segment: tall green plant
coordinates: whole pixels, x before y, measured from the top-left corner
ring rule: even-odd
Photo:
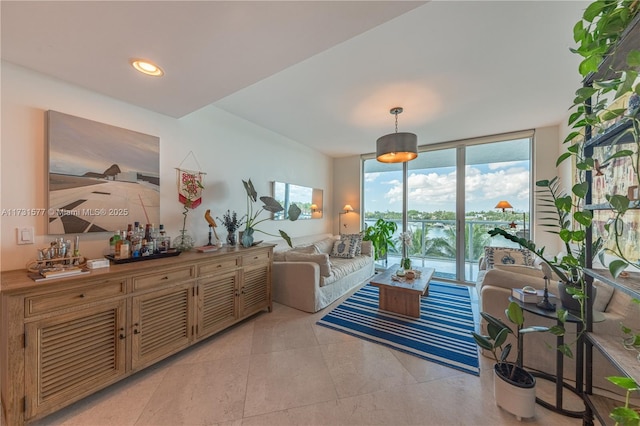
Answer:
[[[577,89],[573,107],[574,111],[569,118],[569,124],[574,129],[563,142],[568,145],[567,152],[560,156],[557,165],[573,156],[576,161],[576,168],[581,171],[580,176],[586,171],[599,171],[593,158],[582,158],[585,137],[590,136],[586,129],[593,129],[593,133],[606,132],[606,123],[615,120],[626,120],[631,125],[619,135],[614,143],[624,137],[631,140],[634,148],[619,151],[602,161],[601,165],[605,165],[618,158],[626,159],[633,169],[640,187],[640,177],[638,173],[640,161],[640,122],[636,111],[628,111],[622,108],[610,108],[611,102],[631,94],[640,95],[640,84],[636,84],[640,62],[640,46],[633,46],[624,59],[606,72],[607,79],[592,79],[592,85]],[[640,6],[639,0],[599,0],[590,4],[585,11],[582,18],[574,27],[574,38],[578,47],[572,51],[584,57],[579,67],[579,74],[584,77],[599,70],[605,56],[618,54],[616,50],[618,43],[629,25],[638,13]],[[638,207],[638,202],[632,203],[625,194],[607,194],[606,199],[614,213],[614,219],[604,227],[613,243],[613,248],[607,248],[602,252],[601,261],[605,262],[604,254],[608,253],[617,258],[608,265],[610,272],[615,278],[630,265],[640,268],[637,260],[627,258],[621,242],[624,231],[623,218],[630,206]],[[610,414],[617,424],[630,425],[640,425],[640,415],[628,407],[630,392],[639,390],[639,385],[627,377],[608,377],[608,380],[626,390],[627,396],[624,407],[615,408]]]
[[[387,252],[390,247],[395,248],[394,242],[392,239],[393,234],[397,231],[397,226],[396,222],[386,221],[380,217],[374,224],[367,227],[364,232],[363,240],[371,242],[375,250],[375,260],[379,260],[380,258],[384,258]]]

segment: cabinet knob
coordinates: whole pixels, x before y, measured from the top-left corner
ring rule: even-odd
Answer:
[[[140,334],[139,330],[138,329],[134,329],[133,332],[135,334]]]
[[[167,276],[165,276],[160,279],[164,280],[168,280],[170,278]]]
[[[82,293],[78,296],[81,298],[85,298],[85,294],[83,293]]]
[[[121,340],[126,338],[126,335],[123,333],[122,332],[119,336],[119,337]]]

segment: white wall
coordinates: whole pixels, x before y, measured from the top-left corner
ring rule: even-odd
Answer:
[[[208,228],[203,216],[208,207],[215,216],[220,216],[228,209],[235,210],[240,216],[246,212],[246,196],[241,180],[251,178],[259,195],[271,195],[271,181],[276,180],[323,189],[325,214],[322,219],[293,222],[264,222],[258,228],[275,234],[281,228],[292,236],[329,232],[333,224],[332,188],[333,162],[329,157],[286,138],[211,106],[202,109],[180,119],[175,119],[121,102],[94,92],[3,62],[1,66],[1,84],[0,209],[6,213],[0,217],[0,270],[22,269],[36,254],[36,248],[47,246],[54,236],[46,235],[47,223],[43,216],[10,216],[5,209],[47,209],[47,153],[45,137],[45,112],[49,109],[160,137],[161,221],[171,235],[175,237],[182,224],[181,205],[177,200],[175,168],[192,150],[206,174],[202,205],[190,212],[187,226],[198,244],[206,244]],[[90,258],[99,257],[107,251],[110,233],[81,234],[82,255]],[[16,245],[16,227],[35,227],[35,245]],[[220,225],[217,229],[222,239],[227,233]],[[257,240],[275,238],[256,233]],[[144,218],[130,218],[132,222]],[[187,161],[185,167],[194,164]]]

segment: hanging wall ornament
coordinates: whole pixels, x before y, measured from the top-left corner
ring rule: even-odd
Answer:
[[[202,203],[202,199],[201,195],[203,187],[204,172],[176,168],[177,174],[177,181],[179,202],[183,204],[188,208],[194,209]]]

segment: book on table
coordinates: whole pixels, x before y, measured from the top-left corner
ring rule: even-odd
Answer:
[[[544,290],[538,290],[534,293],[526,292],[521,288],[512,288],[512,297],[515,299],[520,301],[524,303],[538,303],[543,299],[544,295]],[[550,298],[555,297],[553,294],[549,293],[548,296]]]

